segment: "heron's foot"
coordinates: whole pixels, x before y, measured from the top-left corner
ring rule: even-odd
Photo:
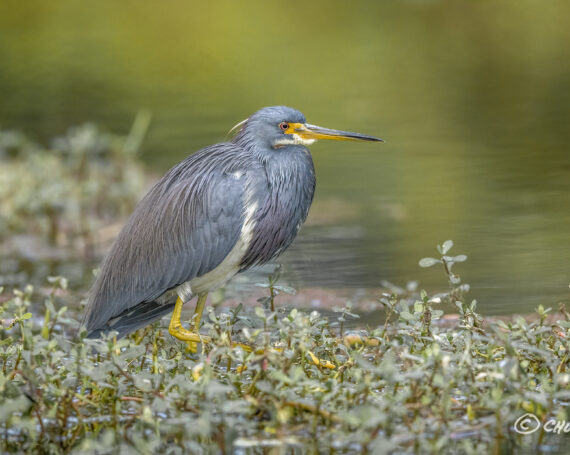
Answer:
[[[198,299],[194,316],[190,326],[191,331],[183,327],[181,321],[181,312],[184,303],[180,297],[177,298],[169,326],[169,333],[174,337],[182,341],[187,341],[187,350],[196,354],[198,343],[205,343],[209,342],[209,338],[203,337],[199,334],[199,324],[206,301],[207,294],[201,294]]]
[[[188,341],[187,343],[186,341],[187,346],[186,348],[186,352],[193,354],[196,354],[198,350],[198,343],[192,341]]]
[[[202,338],[197,331],[191,331],[186,329],[180,324],[176,324],[171,322],[169,329],[169,333],[174,337],[182,341],[188,341],[198,343],[202,342]]]
[[[187,345],[187,352],[193,353],[197,353],[198,343],[207,344],[211,342],[210,338],[206,336],[201,335],[196,332],[190,332],[197,335],[198,335],[201,341],[189,341],[185,340]],[[233,347],[241,347],[244,351],[248,352],[252,352],[253,348],[247,344],[232,342],[231,345]]]
[[[186,341],[187,346],[186,351],[190,353],[194,354],[198,352],[198,343],[206,344],[210,343],[210,339],[209,337],[200,335],[198,332],[192,332],[195,333],[200,339],[200,341]]]
[[[201,336],[197,330],[193,330],[193,331],[185,329],[181,324],[171,323],[169,329],[169,333],[174,337],[178,339],[187,343],[187,351],[193,353],[197,353],[197,347],[198,343],[207,343],[210,341],[208,337],[204,336]]]

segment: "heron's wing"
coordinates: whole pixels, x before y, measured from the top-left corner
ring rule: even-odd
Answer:
[[[91,331],[102,328],[109,320],[144,302],[151,302],[169,290],[185,282],[209,272],[222,262],[239,239],[244,218],[245,169],[252,164],[245,161],[242,150],[231,144],[224,143],[201,150],[176,166],[156,184],[139,204],[118,237],[103,264],[93,287],[88,303],[85,321],[86,328]]]
[[[91,330],[87,334],[88,338],[99,338],[101,334],[106,333],[112,330],[117,332],[117,336],[120,338],[159,319],[174,310],[174,304],[163,304],[153,301],[151,302],[143,302],[132,308],[126,310],[122,313],[108,321],[103,325]]]

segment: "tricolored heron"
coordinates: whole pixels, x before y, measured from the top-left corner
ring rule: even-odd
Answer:
[[[362,141],[382,141],[372,136],[324,128],[308,124],[300,111],[284,106],[264,107],[236,126],[240,129],[230,142],[220,143],[201,149],[174,167],[158,181],[136,207],[102,264],[89,296],[84,322],[90,338],[113,330],[123,336],[156,320],[173,311],[169,329],[170,335],[188,342],[193,349],[202,339],[199,334],[199,325],[208,292],[223,285],[237,273],[267,262],[281,254],[292,242],[306,218],[312,201],[315,188],[315,176],[313,162],[307,146],[319,139]],[[195,315],[188,330],[183,327],[180,320],[182,305],[197,296]]]

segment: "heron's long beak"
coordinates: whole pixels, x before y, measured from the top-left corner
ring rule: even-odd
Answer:
[[[303,139],[312,139],[314,140],[321,139],[352,141],[378,141],[383,142],[382,139],[358,133],[325,128],[305,123],[289,123],[289,128],[284,132],[287,134],[294,134],[299,136]]]

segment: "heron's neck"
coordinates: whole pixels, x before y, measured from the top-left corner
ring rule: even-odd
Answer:
[[[303,188],[314,186],[314,168],[312,158],[309,151],[305,146],[292,144],[276,149],[270,149],[262,146],[250,135],[243,133],[243,128],[233,139],[232,141],[246,150],[258,160],[266,170],[269,186],[274,192],[284,188],[299,193],[304,193]]]
[[[310,183],[314,178],[314,170],[312,158],[307,148],[295,146],[295,150],[277,151],[271,156],[266,158],[263,164],[266,170],[269,181],[271,187],[294,186],[303,185],[305,182]]]

